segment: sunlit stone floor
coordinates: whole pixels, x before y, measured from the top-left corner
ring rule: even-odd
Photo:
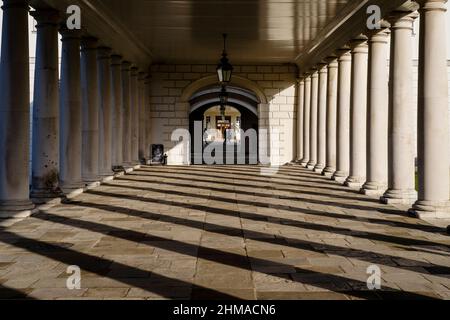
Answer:
[[[381,204],[298,166],[284,166],[274,177],[261,176],[259,167],[229,166],[210,167],[195,166],[191,167],[145,167],[77,197],[72,202],[59,205],[8,227],[0,228],[0,298],[68,299],[76,298],[99,299],[206,299],[210,298],[277,299],[339,299],[450,298],[450,238],[443,229],[406,216],[403,212]],[[67,268],[70,264],[81,267],[81,290],[70,290],[66,288]],[[367,267],[377,265],[381,269],[382,289],[374,291],[367,289]]]

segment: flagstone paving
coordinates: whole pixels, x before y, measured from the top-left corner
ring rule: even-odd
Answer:
[[[407,216],[404,212],[357,193],[296,165],[281,167],[275,176],[262,176],[257,166],[145,167],[8,227],[0,228],[0,298],[65,299],[369,299],[425,298],[450,299],[450,239],[444,229]],[[81,269],[81,289],[72,291],[67,288],[67,268],[73,264]],[[367,286],[368,268],[374,265],[381,271],[381,290],[369,290]]]

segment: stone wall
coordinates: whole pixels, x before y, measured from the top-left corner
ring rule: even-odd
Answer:
[[[168,157],[168,163],[172,165],[188,164],[189,158],[189,147],[183,144],[171,141],[172,133],[177,129],[189,130],[189,114],[190,110],[189,97],[186,98],[186,91],[193,87],[197,87],[197,83],[207,83],[206,79],[214,80],[209,85],[216,83],[215,77],[216,71],[216,65],[153,65],[151,69],[150,111],[151,138],[149,144],[164,144]],[[267,129],[272,138],[279,132],[280,150],[279,156],[274,152],[269,152],[272,164],[282,164],[287,163],[295,159],[296,151],[296,87],[297,67],[292,65],[258,65],[241,66],[237,65],[234,71],[234,77],[240,82],[231,84],[238,86],[244,84],[247,89],[253,89],[263,94],[258,108],[259,120],[259,129]]]

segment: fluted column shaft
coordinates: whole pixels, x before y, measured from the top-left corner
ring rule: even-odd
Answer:
[[[299,79],[298,82],[298,90],[297,113],[297,161],[301,162],[303,158],[303,140],[304,132],[303,128],[304,124],[304,97],[305,83],[304,79]]]
[[[388,86],[388,76],[387,67],[388,51],[389,31],[385,29],[369,34],[369,57],[368,112],[367,130],[368,134],[367,143],[367,181],[361,191],[364,195],[380,196],[387,190],[388,168],[388,107],[389,103]]]
[[[145,152],[146,150],[147,139],[146,138],[146,126],[147,122],[146,113],[146,102],[147,98],[145,92],[145,81],[147,74],[141,71],[138,78],[139,98],[139,120],[138,118],[139,124],[139,160],[145,163],[147,156]]]
[[[139,97],[138,74],[138,68],[134,67],[131,70],[131,78],[130,82],[131,92],[131,109],[130,107],[131,113],[131,146],[132,164],[136,165],[140,163],[139,158]]]
[[[111,72],[111,48],[99,47],[97,53],[98,63],[99,101],[100,105],[99,106],[99,174],[103,176],[110,176],[112,173],[112,96],[111,87],[112,83]]]
[[[326,65],[321,65],[319,72],[318,99],[318,112],[317,135],[317,163],[314,169],[315,172],[320,173],[324,170],[326,162],[326,123],[327,101],[327,87],[328,69]]]
[[[414,110],[411,99],[413,71],[412,58],[412,45],[413,15],[405,15],[405,13],[399,13],[391,19],[391,48],[390,71],[389,118],[389,137],[388,141],[389,145],[388,162],[389,173],[388,180],[388,189],[381,200],[385,203],[406,204],[412,204],[418,196],[415,190],[415,177],[414,146],[413,142],[414,136],[414,129],[412,123],[412,115]]]
[[[80,70],[80,40],[81,38],[79,30],[69,30],[61,29],[62,39],[61,74],[60,85],[60,182],[61,188],[65,193],[69,193],[83,186],[81,165],[82,161],[82,117],[81,86],[80,81],[81,77]]]
[[[26,216],[30,214],[30,210],[33,206],[29,198],[29,170],[30,124],[29,69],[28,16],[28,0],[3,0],[2,40],[0,70],[0,207],[0,217],[9,217]]]
[[[97,57],[96,53],[97,47],[97,39],[88,37],[81,40],[81,81],[82,103],[82,137],[83,141],[82,148],[82,172],[83,180],[87,183],[94,182],[99,179],[99,111],[98,88],[98,78]]]
[[[336,171],[336,160],[337,130],[337,102],[338,80],[338,63],[336,58],[332,58],[328,59],[328,69],[327,97],[326,118],[326,166],[322,174],[330,178]]]
[[[112,136],[113,141],[112,144],[112,152],[113,156],[112,160],[113,168],[116,169],[120,169],[123,164],[123,117],[123,98],[122,75],[122,57],[117,55],[111,55],[111,66],[112,88],[113,93],[112,96],[112,104],[113,112],[112,125],[113,129]]]
[[[421,21],[419,70],[418,137],[419,191],[418,200],[412,208],[417,217],[450,218],[449,189],[449,138],[448,105],[448,81],[446,47],[446,14],[447,6],[445,0],[439,1],[421,1],[420,17]]]
[[[345,185],[354,188],[361,188],[366,180],[366,165],[367,123],[367,102],[368,58],[368,49],[367,40],[352,40],[352,79],[351,102],[350,138],[350,175],[347,179]]]
[[[311,75],[311,89],[310,112],[310,137],[309,135],[310,141],[309,146],[310,148],[309,161],[307,165],[308,169],[313,170],[317,162],[317,141],[318,107],[318,85],[319,79],[317,70]]]
[[[303,133],[304,131],[303,138],[303,157],[301,165],[305,167],[307,166],[310,159],[310,122],[311,92],[311,77],[312,76],[308,75],[305,80],[304,93],[304,118]]]
[[[123,165],[128,166],[132,166],[131,141],[132,130],[131,107],[132,102],[131,81],[131,63],[125,61],[122,64],[122,95],[123,99],[122,106],[122,134],[123,132],[122,139]]]
[[[35,73],[34,89],[33,110],[32,151],[32,183],[31,196],[35,203],[43,203],[50,199],[61,195],[59,188],[59,89],[58,66],[59,68],[58,50],[58,28],[59,16],[57,11],[51,10],[38,10],[31,13],[37,22],[36,28],[37,32]]]
[[[338,71],[338,102],[337,109],[337,166],[336,171],[333,176],[333,180],[343,183],[349,175],[350,161],[350,114],[351,80],[351,65],[352,58],[349,50],[343,49],[338,52],[339,56],[338,63],[339,64]]]

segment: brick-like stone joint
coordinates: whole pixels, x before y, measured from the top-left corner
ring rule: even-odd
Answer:
[[[318,98],[317,127],[317,163],[314,168],[314,172],[322,174],[326,164],[326,132],[327,92],[328,68],[327,63],[319,64]]]
[[[58,70],[59,66],[58,51],[58,25],[60,21],[60,16],[58,11],[54,10],[38,10],[30,13],[37,21],[36,27],[37,31],[36,60],[33,104],[32,169],[32,180],[31,197],[35,203],[40,204],[47,202],[51,199],[59,197],[63,194],[59,186],[59,83]]]
[[[310,148],[309,161],[306,167],[310,170],[314,170],[315,166],[317,163],[317,130],[318,108],[318,89],[319,75],[317,69],[314,70],[311,76],[311,84],[310,107],[310,124],[309,147]]]
[[[99,84],[99,103],[100,101],[99,110],[99,175],[108,177],[112,175],[112,102],[111,79],[111,57],[112,49],[107,47],[99,47],[97,50],[98,68],[99,72],[98,76]]]
[[[131,112],[130,116],[131,118],[131,157],[132,165],[137,165],[140,163],[139,154],[139,88],[138,81],[139,69],[136,67],[131,67],[131,78],[130,82],[131,92],[131,106],[130,108]]]
[[[388,59],[388,47],[390,31],[387,27],[380,30],[374,30],[366,33],[369,39],[369,65],[368,88],[367,147],[367,181],[361,189],[361,193],[370,196],[381,196],[387,190],[388,172],[388,120],[389,108],[388,77],[386,63]]]
[[[443,0],[425,1],[418,1],[420,5],[420,13],[421,33],[419,55],[419,82],[418,121],[419,125],[418,158],[419,191],[417,200],[410,212],[419,218],[450,218],[449,185],[449,146],[448,97],[448,83],[446,45],[447,34],[446,21],[447,2]]]
[[[366,152],[367,142],[366,138],[367,134],[367,95],[368,51],[367,37],[361,36],[351,41],[350,45],[352,49],[352,76],[351,89],[350,139],[350,174],[345,183],[346,186],[353,188],[361,188],[366,181]]]
[[[336,165],[336,171],[333,175],[332,179],[340,183],[344,183],[349,175],[350,163],[350,110],[351,76],[351,67],[352,57],[350,52],[350,48],[345,47],[337,51],[336,53],[338,57],[338,84],[337,119],[337,143],[336,148],[337,152]]]
[[[81,31],[77,30],[68,30],[63,23],[60,28],[60,33],[62,37],[61,73],[60,80],[60,102],[59,106],[60,128],[60,164],[59,168],[60,176],[60,187],[65,194],[69,194],[83,187],[81,166],[82,160],[82,125],[81,90],[80,57],[80,49]]]
[[[326,59],[328,66],[327,88],[326,117],[326,165],[321,175],[331,178],[336,171],[336,165],[337,123],[337,103],[338,81],[338,64],[337,57],[331,56]]]
[[[30,215],[33,205],[29,198],[29,158],[30,136],[29,75],[28,10],[29,1],[23,0],[3,0],[2,41],[0,71],[0,125],[0,218],[21,217]]]
[[[132,100],[131,85],[131,63],[128,61],[123,61],[121,70],[122,74],[122,127],[122,165],[125,167],[132,167],[131,141],[132,130],[131,107]]]
[[[82,137],[83,141],[82,148],[82,172],[83,180],[88,184],[99,181],[100,176],[99,173],[99,107],[98,84],[98,65],[97,56],[98,40],[93,37],[83,37],[81,43],[81,81],[82,103]]]
[[[112,139],[112,163],[113,171],[123,171],[123,98],[122,75],[122,63],[123,57],[114,53],[111,57],[111,66],[112,100]]]
[[[414,146],[413,142],[415,138],[413,127],[411,125],[412,120],[411,116],[414,110],[410,97],[412,90],[413,67],[412,60],[412,41],[413,21],[417,17],[417,13],[397,12],[393,12],[388,19],[391,25],[391,43],[389,105],[388,162],[388,189],[380,200],[384,203],[391,204],[400,204],[411,205],[417,198],[417,193],[415,189],[415,171]]]

